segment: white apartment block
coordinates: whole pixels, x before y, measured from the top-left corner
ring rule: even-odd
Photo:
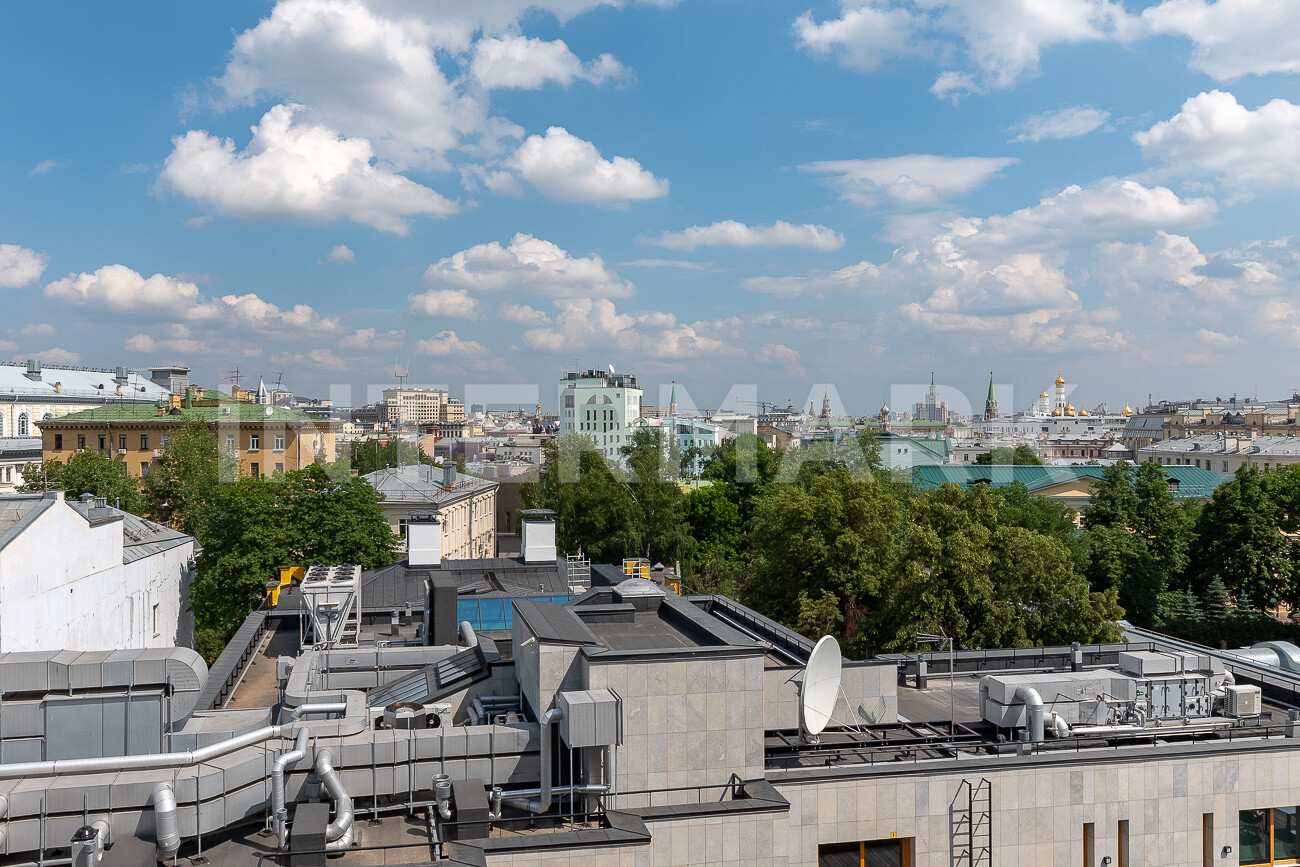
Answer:
[[[432,388],[385,388],[382,393],[383,418],[390,423],[419,425],[463,422],[465,418],[465,409],[462,401],[449,397],[447,390]]]
[[[559,383],[560,436],[577,432],[590,438],[596,447],[607,459],[621,460],[620,449],[631,442],[634,422],[640,417],[642,391],[637,385],[636,376],[629,374],[616,374],[594,369],[578,373],[570,373]]]

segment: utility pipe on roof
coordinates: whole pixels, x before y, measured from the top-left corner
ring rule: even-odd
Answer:
[[[335,819],[326,829],[326,849],[331,850],[347,848],[352,842],[354,819],[353,801],[345,789],[332,763],[332,753],[328,748],[317,753],[315,765],[316,772],[334,800]]]
[[[181,843],[177,815],[177,802],[170,786],[166,784],[159,784],[153,789],[150,799],[155,814],[156,838],[158,860],[162,861],[173,857],[179,849]]]
[[[1020,685],[1016,691],[1013,697],[1025,705],[1028,718],[1029,741],[1033,743],[1041,743],[1044,739],[1044,704],[1041,696],[1036,689],[1027,685]]]
[[[134,770],[169,769],[199,764],[242,748],[261,743],[291,730],[291,726],[271,725],[198,749],[157,754],[55,760],[51,761],[0,764],[0,778],[55,776],[65,774],[114,772]],[[344,712],[347,704],[340,702],[300,706],[292,711],[295,720],[309,713]]]
[[[461,635],[467,648],[473,648],[477,647],[477,641],[475,632],[470,622],[467,620],[460,622],[459,627]]]
[[[282,753],[276,760],[272,769],[272,803],[276,835],[280,849],[284,850],[288,848],[288,834],[285,786],[285,773],[288,767],[305,757],[310,734],[306,728],[299,730],[293,750]]]
[[[540,721],[540,787],[537,798],[523,798],[517,797],[503,799],[508,803],[536,814],[546,813],[550,808],[552,800],[552,780],[551,776],[552,756],[552,726],[564,717],[564,711],[557,707],[545,712]]]

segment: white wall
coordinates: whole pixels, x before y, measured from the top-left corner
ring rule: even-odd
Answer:
[[[194,552],[192,541],[127,565],[122,562],[122,521],[111,521],[95,527],[64,501],[58,499],[0,551],[0,652],[43,650],[99,650],[193,645],[192,618],[183,610],[190,577],[186,567]],[[158,635],[154,634],[153,605],[158,605]]]

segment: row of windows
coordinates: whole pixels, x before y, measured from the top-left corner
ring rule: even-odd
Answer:
[[[253,434],[249,436],[248,451],[260,451],[260,435]],[[278,434],[273,437],[273,450],[278,451],[284,451],[284,436]],[[233,452],[236,450],[236,436],[232,434],[226,436],[226,447],[228,451]]]
[[[1161,457],[1160,462],[1164,465],[1179,465],[1190,466],[1194,463],[1192,459],[1184,458],[1175,458]],[[1221,462],[1221,473],[1229,473],[1229,463],[1226,459]],[[1204,469],[1213,470],[1213,461],[1207,457],[1204,461]],[[1262,464],[1262,469],[1267,470],[1271,469],[1271,463],[1266,462]],[[1195,459],[1194,464],[1198,468],[1202,467],[1202,459]],[[1279,462],[1278,467],[1283,466]]]

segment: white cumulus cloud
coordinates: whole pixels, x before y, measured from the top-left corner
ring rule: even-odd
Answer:
[[[609,160],[604,159],[594,144],[571,134],[563,127],[549,127],[545,136],[533,135],[526,139],[510,160],[510,166],[547,198],[609,206],[623,205],[630,201],[659,198],[669,194],[669,181],[655,177],[632,158],[616,156]]]
[[[197,284],[161,274],[155,274],[147,278],[126,266],[115,264],[101,267],[92,273],[70,274],[45,286],[44,297],[68,301],[80,305],[121,312],[189,313],[201,299]]]
[[[755,247],[791,246],[824,251],[838,250],[845,244],[843,235],[822,225],[811,224],[795,225],[781,220],[767,226],[750,226],[734,220],[727,220],[704,226],[695,225],[679,232],[665,232],[657,237],[642,236],[638,242],[677,250],[692,251],[702,246]]]
[[[936,205],[947,199],[965,194],[985,183],[1003,169],[1019,161],[1013,158],[955,157],[921,154],[884,158],[820,161],[799,166],[802,171],[828,176],[828,182],[844,200],[865,207],[874,207],[884,202],[905,207],[926,207]]]
[[[1282,99],[1275,99],[1252,111],[1238,103],[1233,94],[1214,90],[1190,98],[1184,102],[1179,114],[1133,136],[1145,155],[1165,160],[1174,172],[1185,175],[1212,175],[1239,197],[1280,189],[1300,188],[1300,106]]]
[[[355,254],[347,245],[335,245],[326,256],[327,261],[335,263],[355,263]]]
[[[250,145],[240,153],[231,139],[220,140],[204,131],[191,131],[173,140],[174,148],[166,160],[158,182],[222,215],[251,220],[283,220],[322,224],[342,218],[406,236],[411,216],[446,216],[456,212],[459,206],[431,190],[376,164],[370,143],[364,138],[344,138],[330,128],[299,119],[300,107],[279,105],[268,111],[254,128]]]
[[[478,318],[478,301],[465,289],[430,289],[423,294],[409,296],[409,305],[411,312],[418,315],[435,316],[444,316],[458,318]]]
[[[607,267],[600,256],[575,257],[552,242],[521,233],[515,235],[506,247],[495,241],[471,247],[431,264],[422,278],[431,291],[454,289],[488,292],[508,291],[518,295],[530,294],[552,297],[580,296],[627,297],[634,293],[635,287]]]
[[[1191,66],[1221,81],[1236,79],[1248,74],[1262,75],[1275,72],[1292,73],[1300,72],[1300,16],[1291,0],[1217,0],[1211,3],[1200,0],[1166,0],[1144,10],[1142,16],[1154,32],[1181,35],[1192,41],[1194,48]]]
[[[1014,125],[1009,131],[1017,134],[1010,141],[1015,142],[1034,142],[1082,137],[1103,127],[1109,118],[1109,112],[1094,106],[1086,105],[1076,105],[1032,115]]]
[[[470,67],[471,74],[485,88],[537,89],[551,81],[566,87],[578,79],[598,84],[625,74],[624,68],[611,54],[604,54],[595,60],[584,64],[562,40],[550,41],[518,35],[487,37],[476,42],[474,57]]]
[[[489,355],[488,350],[483,345],[471,340],[466,340],[458,337],[455,331],[447,330],[437,333],[426,339],[421,340],[416,343],[416,351],[422,354],[437,357],[477,357]]]
[[[14,244],[0,244],[0,288],[21,288],[39,280],[48,263],[49,256]]]

